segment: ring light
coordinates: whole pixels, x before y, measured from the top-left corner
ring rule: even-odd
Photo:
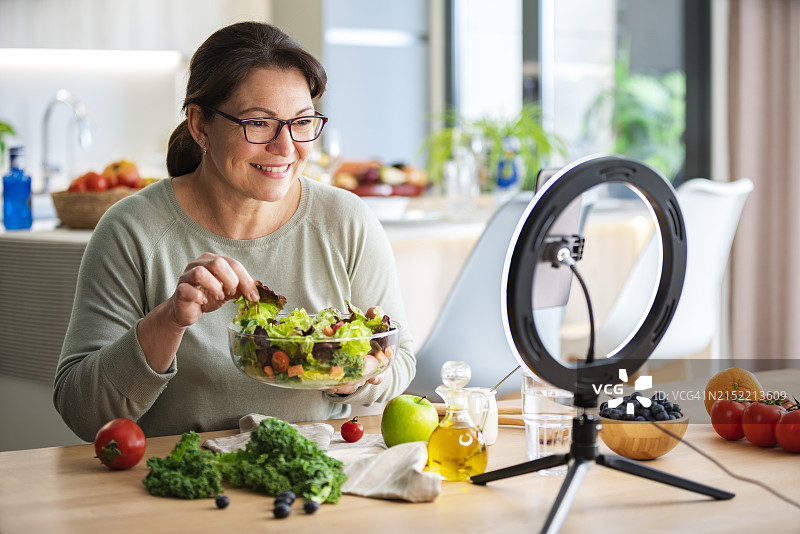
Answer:
[[[677,199],[671,185],[653,169],[639,162],[615,156],[596,156],[579,161],[557,172],[534,197],[520,220],[506,257],[503,282],[502,308],[507,337],[520,363],[557,387],[574,392],[576,406],[596,407],[597,386],[619,383],[619,369],[625,369],[630,376],[643,365],[664,334],[674,314],[681,292],[685,273],[687,252],[685,228]],[[609,183],[626,183],[633,187],[649,207],[656,221],[662,254],[660,276],[652,304],[640,327],[616,353],[609,357],[603,353],[593,361],[580,361],[575,364],[566,364],[549,352],[536,328],[533,298],[538,266],[543,260],[543,252],[553,223],[568,205],[592,187]]]
[[[551,384],[574,393],[573,403],[582,410],[573,420],[570,453],[548,456],[471,477],[472,482],[478,485],[561,465],[569,465],[565,479],[541,531],[549,534],[559,531],[580,484],[591,463],[722,500],[734,497],[732,493],[656,470],[624,457],[600,454],[597,444],[599,420],[585,409],[597,407],[598,393],[601,387],[619,382],[619,370],[624,369],[631,375],[644,364],[664,334],[674,314],[682,289],[686,266],[687,252],[685,228],[678,202],[670,184],[653,169],[641,163],[615,156],[601,156],[584,159],[557,172],[534,197],[521,217],[507,253],[503,276],[502,313],[507,338],[520,363]],[[594,359],[591,349],[587,360],[568,365],[550,353],[537,330],[534,318],[534,285],[538,266],[549,261],[556,269],[568,264],[575,274],[572,242],[580,251],[582,236],[564,236],[551,231],[560,214],[575,200],[592,187],[608,183],[626,183],[647,203],[656,221],[662,257],[659,279],[650,308],[638,327],[614,353]],[[540,292],[547,292],[552,288],[543,283]]]

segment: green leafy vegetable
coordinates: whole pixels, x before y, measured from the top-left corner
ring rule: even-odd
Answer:
[[[284,421],[274,418],[266,418],[251,432],[251,438],[244,450],[223,454],[222,470],[224,478],[235,486],[244,486],[276,496],[283,491],[290,490],[305,498],[320,502],[337,503],[341,495],[341,486],[346,480],[346,475],[341,471],[342,463],[329,457],[311,440],[299,434],[296,429]]]
[[[147,489],[152,495],[161,496],[171,496],[189,499],[212,497],[222,492],[221,481],[223,476],[217,466],[217,459],[215,453],[201,448],[201,437],[196,433],[191,431],[182,435],[181,439],[169,456],[163,458],[152,457],[147,460],[147,465],[151,470],[143,481]]]
[[[321,382],[332,385],[363,378],[366,371],[371,376],[385,369],[393,353],[389,345],[396,343],[396,333],[388,336],[374,336],[395,330],[388,316],[382,315],[369,318],[358,308],[346,301],[349,314],[343,314],[334,307],[325,308],[313,316],[301,308],[279,316],[286,299],[257,282],[262,296],[262,302],[254,303],[242,297],[236,300],[238,310],[234,320],[241,333],[232,349],[237,365],[247,374],[257,379],[296,383],[317,384]],[[288,357],[289,364],[274,365],[273,356],[279,352],[281,359]],[[367,355],[375,357],[366,368]]]
[[[341,495],[341,487],[348,477],[341,471],[342,463],[329,457],[311,440],[303,436],[287,422],[274,418],[265,418],[251,433],[250,440],[243,450],[219,454],[200,448],[200,436],[193,432],[184,433],[171,455],[164,458],[152,457],[146,463],[152,469],[143,482],[152,495],[177,497],[190,499],[214,496],[222,492],[220,481],[224,480],[236,487],[246,487],[275,497],[288,489],[307,499],[322,503],[337,503]]]

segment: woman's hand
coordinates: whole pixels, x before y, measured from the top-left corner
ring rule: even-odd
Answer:
[[[328,392],[326,393],[335,394],[348,395],[353,393],[361,387],[367,383],[375,385],[382,383],[385,372],[384,372],[366,381],[359,382],[351,385],[338,388],[332,388],[324,391]]]
[[[159,373],[165,373],[172,364],[186,328],[194,323],[205,313],[217,310],[228,300],[244,295],[251,300],[259,301],[259,295],[253,279],[239,262],[230,258],[209,253],[205,253],[190,263],[179,278],[177,288],[171,297],[157,306],[140,321],[137,328],[137,336],[148,363],[153,370]]]
[[[178,326],[187,327],[196,322],[202,314],[217,310],[229,300],[245,295],[252,301],[257,301],[259,297],[258,291],[252,278],[243,266],[237,260],[210,253],[205,253],[189,264],[179,278],[177,287],[172,297],[167,301],[170,309],[172,318]]]

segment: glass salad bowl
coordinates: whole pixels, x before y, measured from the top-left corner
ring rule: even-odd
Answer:
[[[233,363],[244,373],[254,379],[267,384],[291,389],[324,389],[340,387],[368,380],[385,371],[390,365],[398,350],[400,326],[386,317],[369,320],[355,314],[339,317],[333,309],[325,310],[317,315],[309,315],[302,308],[284,316],[279,315],[263,326],[248,327],[250,331],[243,331],[242,325],[234,323],[228,328],[229,348]]]

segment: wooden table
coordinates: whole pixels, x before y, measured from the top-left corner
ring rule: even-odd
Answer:
[[[246,490],[227,488],[232,505],[219,511],[211,498],[194,501],[151,497],[140,482],[148,471],[143,463],[128,471],[110,471],[96,460],[91,445],[0,452],[0,534],[127,532],[190,532],[194,533],[297,532],[341,533],[366,532],[464,533],[477,532],[538,532],[564,479],[532,473],[480,486],[467,482],[443,482],[441,494],[434,503],[414,504],[344,496],[337,505],[325,505],[314,515],[304,515],[297,502],[289,519],[277,520],[272,517],[272,498]],[[762,532],[799,532],[800,511],[756,486],[732,478],[682,443],[671,452],[647,465],[687,478],[736,493],[735,499],[717,502],[699,495],[593,465],[578,492],[561,532],[589,533]],[[787,454],[778,448],[762,449],[745,442],[725,442],[706,424],[690,424],[685,439],[706,451],[736,473],[763,481],[794,500],[800,502],[800,455]],[[496,444],[490,447],[490,470],[526,461],[524,428],[503,426]],[[800,369],[760,374],[764,386],[800,393]],[[146,457],[167,455],[178,439],[174,436],[149,439]],[[379,433],[380,416],[362,417],[367,433]],[[209,437],[232,434],[227,431],[205,434]],[[601,454],[611,452],[600,442]]]

